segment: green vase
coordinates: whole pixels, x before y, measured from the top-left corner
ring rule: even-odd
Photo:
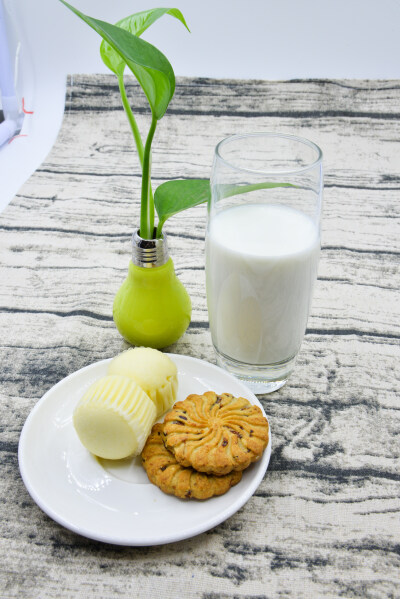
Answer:
[[[176,276],[172,260],[169,256],[166,235],[161,239],[145,240],[135,231],[132,237],[132,259],[129,265],[128,275],[115,296],[113,308],[113,318],[119,332],[130,344],[160,349],[170,345],[179,339],[189,325],[191,317],[191,301],[186,289]]]

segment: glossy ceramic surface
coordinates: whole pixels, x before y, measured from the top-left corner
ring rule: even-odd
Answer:
[[[224,521],[244,505],[258,487],[268,466],[271,450],[271,439],[260,461],[246,470],[240,483],[223,496],[203,501],[186,501],[165,494],[149,482],[138,458],[115,462],[97,459],[82,446],[72,425],[72,414],[76,404],[89,385],[106,373],[109,360],[104,360],[71,374],[48,391],[38,402],[27,419],[21,434],[19,446],[19,461],[22,478],[31,496],[43,511],[58,523],[75,532],[92,539],[122,545],[155,545],[181,540],[201,533]],[[177,365],[179,383],[178,400],[182,400],[189,394],[213,390],[218,393],[227,392],[245,397],[254,404],[261,405],[253,393],[241,382],[218,367],[191,357],[169,354]]]

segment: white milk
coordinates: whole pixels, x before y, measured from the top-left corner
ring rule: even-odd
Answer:
[[[213,342],[218,351],[239,361],[251,364],[267,364],[276,363],[294,357],[299,350],[306,327],[313,286],[316,276],[320,245],[319,232],[310,217],[286,206],[262,204],[249,204],[231,208],[219,213],[211,220],[206,243],[206,263],[208,311]]]

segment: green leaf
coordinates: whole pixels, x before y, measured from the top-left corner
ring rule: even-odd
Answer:
[[[263,183],[244,185],[221,184],[216,187],[216,192],[221,199],[254,191],[264,189],[269,189],[281,187],[296,187],[298,186],[288,183],[279,183],[263,182]]]
[[[148,99],[153,116],[158,120],[162,118],[174,93],[175,87],[175,78],[173,70],[167,58],[155,47],[129,32],[119,27],[83,14],[64,0],[59,0],[100,35],[117,53],[125,62],[137,79]]]
[[[142,35],[144,31],[165,14],[168,14],[180,20],[185,27],[190,31],[180,10],[173,8],[157,8],[139,12],[122,19],[115,25],[125,30],[138,37]],[[101,57],[105,65],[118,76],[123,74],[126,64],[125,60],[111,47],[109,43],[103,40],[100,47],[100,51]]]
[[[156,189],[154,197],[154,203],[159,219],[159,223],[157,229],[157,237],[160,237],[163,225],[168,218],[182,211],[210,200],[211,198],[211,189],[209,180],[199,179],[192,180],[180,180],[168,181],[162,184]],[[220,199],[242,194],[261,189],[268,189],[280,187],[298,187],[289,183],[277,183],[266,182],[262,183],[245,185],[221,184],[215,189]]]
[[[162,226],[168,218],[182,211],[200,204],[209,200],[211,196],[210,185],[209,180],[197,179],[192,180],[178,180],[168,181],[160,185],[156,190],[154,196],[154,203],[159,218],[159,222],[157,230],[157,238],[161,235]]]

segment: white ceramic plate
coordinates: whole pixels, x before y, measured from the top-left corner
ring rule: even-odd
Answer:
[[[271,450],[271,439],[260,461],[250,466],[244,473],[241,482],[224,495],[203,501],[183,500],[165,494],[149,482],[139,458],[116,462],[97,459],[82,446],[72,425],[72,414],[75,406],[86,389],[96,380],[107,373],[108,360],[104,360],[77,371],[54,386],[38,401],[26,421],[19,441],[19,462],[22,478],[32,498],[44,512],[61,525],[79,534],[95,540],[121,545],[140,546],[161,544],[185,539],[205,531],[219,524],[240,509],[256,490],[262,479],[268,466]],[[179,383],[178,400],[183,400],[190,393],[201,394],[210,389],[218,393],[228,392],[245,397],[262,408],[256,396],[241,382],[215,365],[191,357],[169,354],[177,365]]]

